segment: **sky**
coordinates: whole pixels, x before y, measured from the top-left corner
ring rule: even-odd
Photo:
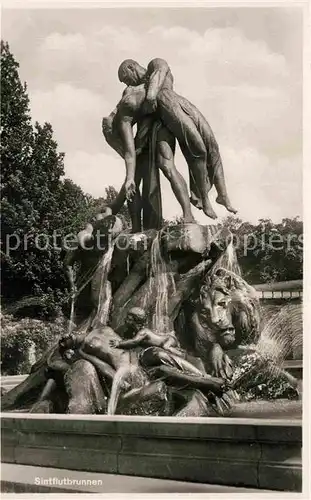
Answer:
[[[118,65],[126,58],[133,58],[146,67],[151,58],[160,57],[168,62],[174,76],[175,90],[196,105],[210,123],[220,147],[229,195],[241,219],[254,222],[261,218],[269,218],[276,222],[285,217],[302,216],[302,17],[300,8],[291,7],[155,8],[138,7],[134,8],[104,8],[2,9],[2,39],[8,41],[12,52],[20,65],[20,78],[27,83],[33,121],[51,122],[60,151],[65,152],[65,174],[94,197],[104,196],[106,186],[113,185],[119,190],[125,178],[125,163],[106,143],[101,131],[101,121],[116,105],[124,88],[117,78]],[[165,218],[171,219],[182,214],[166,179],[161,175],[162,198]],[[178,148],[175,164],[188,183],[188,167]],[[214,190],[211,198],[220,220],[228,214],[224,208],[216,204]],[[212,223],[202,212],[194,209],[194,214],[199,223]]]

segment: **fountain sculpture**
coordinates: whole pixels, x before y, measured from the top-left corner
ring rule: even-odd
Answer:
[[[117,217],[110,215],[105,234],[101,233],[102,243],[106,237],[106,248],[84,251],[94,266],[94,252],[98,259],[89,282],[83,289],[88,291],[93,308],[89,314],[89,305],[75,298],[69,330],[34,366],[27,379],[2,397],[2,411],[24,410],[34,412],[128,414],[191,416],[228,415],[237,398],[255,385],[277,377],[283,378],[295,397],[296,380],[283,370],[281,362],[286,354],[286,346],[266,328],[261,331],[259,304],[253,289],[241,277],[229,233],[220,228],[190,224],[167,227],[163,230],[132,234],[121,232],[111,240],[111,230],[115,225]],[[237,359],[231,359],[227,353],[239,346],[242,353]]]
[[[65,266],[72,287],[70,328],[34,366],[26,379],[2,398],[2,411],[27,411],[43,413],[127,414],[191,416],[228,415],[238,397],[258,385],[279,378],[290,395],[297,397],[297,381],[281,368],[287,347],[273,333],[273,328],[261,331],[260,308],[254,289],[243,280],[232,244],[232,235],[219,226],[195,224],[189,201],[211,218],[217,217],[207,196],[214,183],[218,192],[218,202],[234,213],[226,189],[222,164],[216,140],[203,115],[188,101],[174,92],[172,75],[166,62],[156,58],[146,69],[129,59],[120,66],[119,79],[129,85],[115,111],[102,122],[105,139],[125,160],[126,178],[119,194],[110,207],[105,207],[78,237],[79,247],[66,255]],[[159,169],[169,178],[173,191],[183,210],[183,222],[175,225],[163,225]],[[174,156],[176,138],[189,167],[191,199],[189,197],[185,182],[175,167]],[[126,198],[132,222],[132,232],[123,229],[118,213]],[[241,355],[235,358],[229,353],[237,347]],[[137,133],[134,141],[132,126],[137,123]],[[139,192],[141,179],[143,183],[142,197]],[[75,263],[80,264],[74,277]]]

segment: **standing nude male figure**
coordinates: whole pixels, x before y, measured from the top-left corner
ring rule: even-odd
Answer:
[[[149,173],[144,171],[147,161],[154,161],[149,156],[154,156],[155,169],[161,170],[170,183],[173,192],[182,209],[184,223],[194,222],[187,185],[183,177],[176,168],[174,161],[176,139],[172,133],[155,115],[145,114],[141,99],[137,100],[138,95],[142,98],[142,93],[135,88],[129,86],[124,92],[121,100],[114,111],[107,117],[103,119],[102,125],[103,133],[109,145],[114,149],[124,158],[126,166],[126,180],[118,196],[111,205],[112,213],[117,214],[127,197],[128,199],[128,207],[131,215],[133,232],[141,232],[141,208],[144,202],[141,198],[139,188],[142,178]],[[137,133],[134,141],[132,127],[137,122]],[[161,212],[161,204],[155,209]],[[144,94],[144,87],[140,85],[140,89]],[[144,157],[139,156],[143,153]]]
[[[202,209],[206,215],[212,218],[217,217],[210,203],[208,194],[214,183],[218,193],[217,202],[225,206],[229,212],[236,213],[230,202],[226,187],[222,163],[217,142],[207,121],[197,108],[186,99],[173,92],[173,76],[167,63],[162,59],[156,58],[149,63],[147,70],[132,60],[126,60],[120,65],[118,73],[119,80],[129,86],[135,87],[143,84],[145,88],[145,97],[141,112],[143,116],[149,113],[156,113],[162,122],[177,139],[189,167],[190,179],[191,201],[197,208]],[[122,123],[123,131],[127,128]]]

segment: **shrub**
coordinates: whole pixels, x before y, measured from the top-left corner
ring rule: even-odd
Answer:
[[[39,359],[49,346],[55,342],[61,334],[63,334],[67,326],[65,318],[59,318],[53,322],[43,321],[29,318],[17,319],[10,315],[1,315],[1,356],[2,360],[1,365],[1,369],[2,375],[16,375],[25,373],[29,373],[31,367],[34,362]]]

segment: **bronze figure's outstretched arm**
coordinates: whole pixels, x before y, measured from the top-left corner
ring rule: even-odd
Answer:
[[[119,121],[119,127],[120,135],[122,142],[124,146],[124,157],[126,169],[126,181],[133,180],[135,176],[136,160],[136,155],[135,150],[134,139],[131,122],[124,118]]]
[[[121,349],[131,349],[136,347],[140,345],[144,340],[146,337],[146,335],[147,334],[138,332],[132,339],[127,340],[123,340],[119,342],[114,346]]]
[[[128,200],[132,200],[135,194],[136,190],[135,182],[136,162],[136,155],[134,139],[133,131],[132,126],[132,117],[127,117],[118,112],[117,117],[118,128],[120,137],[122,142],[124,153],[124,158],[126,170],[126,177],[124,186],[125,190],[126,197]]]

